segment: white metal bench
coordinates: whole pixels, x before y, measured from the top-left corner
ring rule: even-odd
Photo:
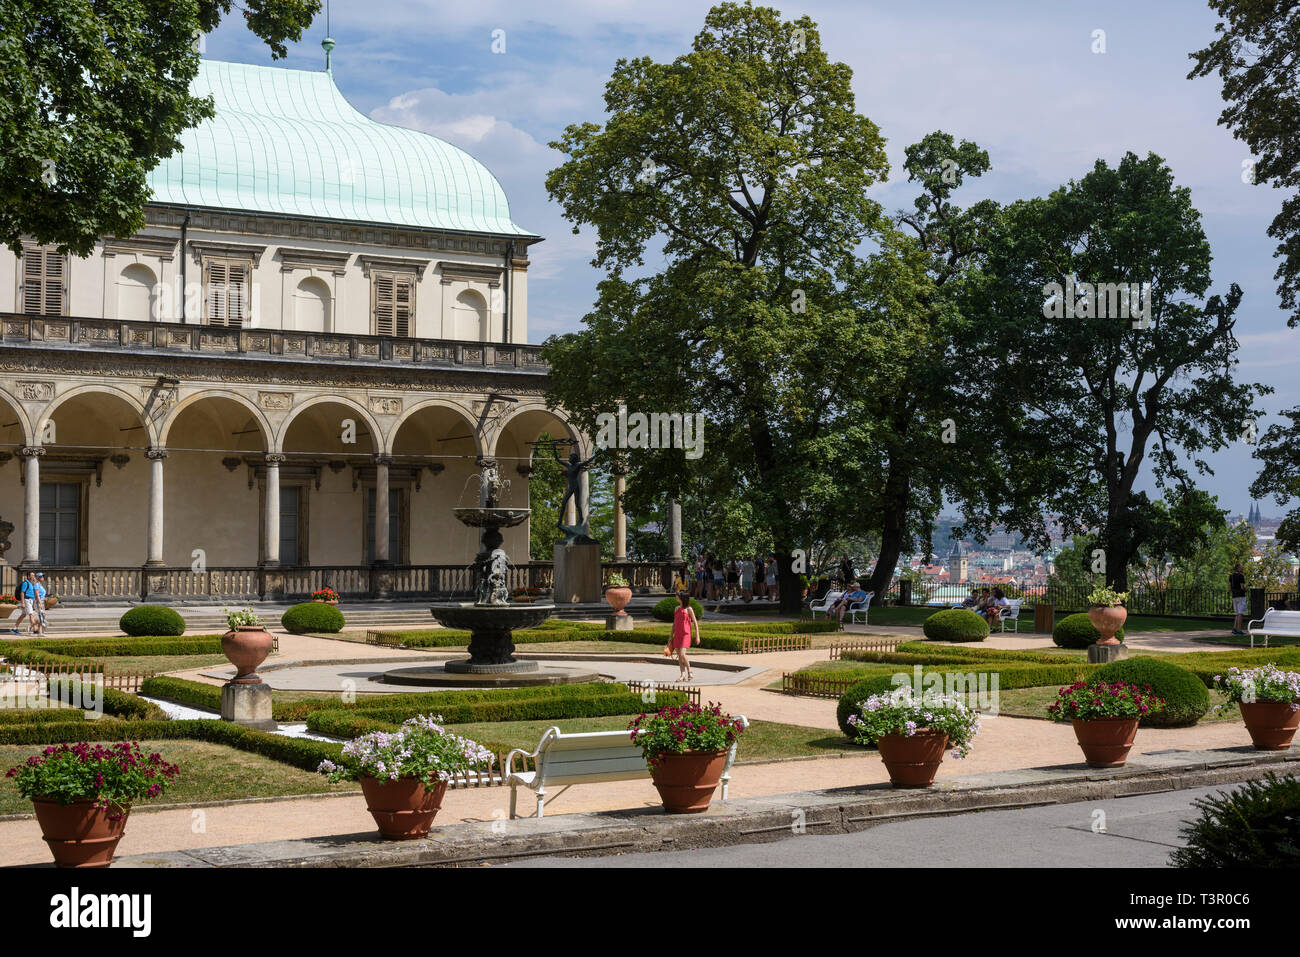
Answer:
[[[1000,621],[1001,627],[1001,631],[1005,632],[1007,621],[1015,622],[1014,632],[1018,635],[1018,619],[1023,599],[1009,599],[1009,604],[1005,608],[1001,609]]]
[[[815,599],[810,599],[809,606],[814,620],[818,611],[826,613],[844,593],[843,591],[828,591],[819,605]]]
[[[1249,621],[1247,628],[1253,649],[1256,635],[1264,638],[1264,647],[1268,647],[1268,637],[1275,636],[1300,638],[1300,611],[1292,611],[1273,609],[1267,609],[1263,619]]]
[[[856,614],[861,613],[864,619],[864,624],[869,624],[868,615],[869,606],[874,596],[874,592],[868,592],[864,600],[850,606],[849,611],[850,623],[856,623]]]
[[[543,818],[547,786],[558,785],[566,788],[574,784],[632,780],[649,777],[650,773],[639,745],[633,743],[628,731],[612,731],[564,734],[555,726],[546,729],[534,753],[515,748],[507,754],[505,768],[505,783],[511,787],[510,818],[517,818],[517,789],[522,786],[536,791],[536,817]],[[736,744],[732,744],[727,756],[721,780],[721,800],[726,801],[731,769],[736,756]],[[529,757],[535,760],[536,771],[514,770],[515,757]],[[742,715],[736,718],[747,728],[749,721]]]

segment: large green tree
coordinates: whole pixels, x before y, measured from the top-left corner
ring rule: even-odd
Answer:
[[[1211,251],[1187,189],[1175,186],[1172,171],[1154,154],[1141,158],[1129,152],[1114,169],[1099,160],[1091,172],[1042,199],[1019,202],[1006,209],[991,244],[982,282],[974,285],[965,307],[979,320],[968,327],[971,366],[1003,386],[1003,398],[1023,411],[1014,441],[1041,450],[1031,481],[1068,534],[1098,528],[1106,551],[1106,583],[1125,590],[1129,563],[1160,523],[1152,502],[1137,490],[1139,478],[1148,472],[1158,486],[1187,495],[1195,472],[1209,472],[1204,454],[1244,440],[1258,414],[1254,399],[1271,389],[1236,382],[1235,312],[1243,293],[1235,284],[1225,296],[1209,296]],[[1073,280],[1093,284],[1149,284],[1149,316],[1141,299],[1130,307],[1145,317],[1119,316],[1117,296],[1090,297],[1087,286],[1072,287]]]
[[[1227,104],[1218,121],[1250,149],[1256,160],[1245,176],[1248,182],[1294,191],[1300,184],[1300,94],[1300,6],[1290,0],[1210,0],[1209,5],[1219,16],[1215,39],[1205,48],[1189,55],[1196,63],[1188,79],[1218,74],[1222,82],[1222,97]],[[1292,327],[1300,325],[1300,194],[1293,192],[1283,202],[1267,233],[1279,243],[1275,255],[1281,260],[1276,273],[1282,305],[1293,312],[1287,323]]]
[[[1300,406],[1282,412],[1288,422],[1272,424],[1261,438],[1253,455],[1263,463],[1260,474],[1251,485],[1250,492],[1253,498],[1263,498],[1271,495],[1279,506],[1300,499]],[[1296,506],[1286,515],[1277,531],[1277,540],[1290,549],[1300,551],[1300,506]]]
[[[548,341],[546,352],[552,371],[551,400],[594,433],[597,416],[624,401],[632,411],[702,413],[707,420],[702,458],[688,460],[681,449],[629,452],[629,505],[660,495],[680,495],[688,483],[700,494],[746,502],[756,527],[766,530],[778,556],[784,609],[797,608],[793,552],[804,542],[807,525],[844,506],[844,490],[862,480],[860,448],[872,442],[868,399],[878,370],[887,370],[899,320],[884,311],[852,309],[841,298],[846,265],[863,239],[888,227],[867,189],[888,171],[878,127],[856,111],[849,67],[826,59],[815,23],[807,18],[786,22],[771,8],[725,3],[712,8],[690,51],[668,64],[645,58],[619,61],[605,89],[606,122],[571,125],[555,145],[568,159],[547,178],[547,189],[575,225],[596,228],[595,265],[607,271],[584,332]],[[879,261],[880,275],[896,266],[898,283],[882,283],[890,300],[915,296],[904,249],[893,249]],[[858,512],[834,516],[837,522],[865,522],[869,501]]]
[[[21,236],[87,256],[100,236],[131,236],[144,225],[143,207],[150,198],[146,174],[179,147],[178,134],[212,114],[211,100],[191,96],[188,88],[199,67],[198,36],[214,29],[236,4],[227,0],[0,0],[0,183],[0,240],[21,255]],[[245,0],[239,10],[251,31],[269,45],[275,58],[286,55],[285,41],[298,39],[320,9],[320,0]]]

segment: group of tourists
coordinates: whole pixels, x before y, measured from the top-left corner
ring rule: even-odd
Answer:
[[[1010,605],[1010,601],[1000,588],[991,588],[986,587],[981,590],[972,589],[969,596],[963,601],[959,607],[973,610],[988,622],[990,629],[1000,626],[1001,616]]]
[[[45,600],[47,596],[43,573],[28,571],[19,585],[18,593],[21,609],[18,617],[10,631],[12,635],[20,635],[18,626],[26,619],[28,623],[28,635],[45,636],[47,623],[46,618]]]
[[[778,569],[775,555],[747,557],[724,560],[707,551],[697,558],[692,569],[688,569],[689,581],[680,580],[689,596],[698,600],[721,601],[741,600],[747,602],[757,599],[779,601]]]

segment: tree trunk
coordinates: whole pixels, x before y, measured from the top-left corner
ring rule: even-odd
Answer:
[[[779,605],[780,613],[784,615],[799,615],[802,609],[801,582],[798,575],[793,569],[793,560],[792,549],[783,544],[778,544],[776,548],[778,571],[779,594],[780,598]]]
[[[883,518],[878,559],[866,590],[874,592],[873,604],[883,604],[899,559],[906,536],[906,526],[910,495],[909,477],[904,469],[891,463],[882,500]]]

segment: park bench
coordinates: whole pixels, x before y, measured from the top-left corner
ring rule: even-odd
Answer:
[[[628,731],[589,732],[565,734],[557,727],[550,727],[543,735],[536,750],[530,753],[517,748],[508,753],[505,766],[506,782],[510,787],[510,819],[516,818],[518,787],[526,787],[536,792],[536,817],[542,819],[547,786],[560,786],[563,790],[574,784],[633,780],[649,777],[650,773],[640,746],[634,743]],[[736,744],[733,744],[727,756],[721,780],[721,800],[726,801],[731,769],[736,756]],[[514,763],[517,757],[534,759],[535,771],[515,770]],[[748,727],[748,721],[743,715],[737,717],[744,727]]]
[[[864,600],[853,604],[848,608],[850,619],[850,623],[856,623],[856,614],[861,613],[864,619],[863,624],[869,624],[868,615],[869,606],[874,596],[874,592],[868,592]]]
[[[843,591],[832,591],[827,592],[823,599],[819,602],[815,599],[810,599],[809,605],[814,621],[818,610],[825,614],[844,593]]]
[[[1291,611],[1270,609],[1265,612],[1264,618],[1250,621],[1247,628],[1253,649],[1256,635],[1264,638],[1264,648],[1268,646],[1269,636],[1276,636],[1300,638],[1300,611]]]

